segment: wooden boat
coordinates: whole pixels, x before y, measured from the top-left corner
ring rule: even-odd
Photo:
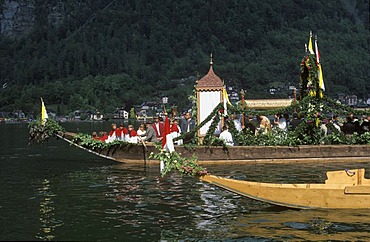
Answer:
[[[365,169],[356,169],[354,170],[330,171],[326,173],[327,179],[324,184],[282,184],[266,183],[246,181],[224,178],[212,175],[207,175],[200,177],[201,180],[215,185],[230,191],[247,197],[253,199],[281,206],[302,209],[370,209],[370,179],[365,179]]]
[[[206,164],[236,163],[257,162],[273,163],[300,162],[328,162],[332,161],[339,162],[359,162],[370,161],[370,145],[305,145],[303,146],[234,146],[225,148],[221,146],[175,146],[175,150],[184,157],[191,157],[195,155],[199,163]],[[92,150],[72,142],[75,133],[66,132],[56,135],[60,138],[78,147],[96,155],[119,162],[128,163],[135,163],[158,164],[158,160],[150,160],[149,156],[151,152],[158,152],[153,143],[141,144],[136,144],[121,142],[123,144],[100,150]]]

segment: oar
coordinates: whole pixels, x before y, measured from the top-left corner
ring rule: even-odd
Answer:
[[[144,167],[146,167],[146,155],[147,147],[144,140],[143,142],[142,140],[143,148],[144,162]]]

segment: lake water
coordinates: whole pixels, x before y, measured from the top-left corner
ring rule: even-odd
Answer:
[[[216,240],[221,241],[308,241],[370,241],[370,209],[362,210],[293,210],[266,204],[237,195],[190,177],[183,177],[177,173],[172,173],[164,178],[160,177],[158,166],[125,165],[100,158],[71,146],[60,140],[53,138],[46,144],[28,146],[28,130],[26,124],[1,124],[0,155],[1,170],[0,175],[0,240],[114,241],[200,241]],[[369,177],[370,161],[358,163],[327,163],[219,165],[206,166],[211,173],[241,179],[265,182],[325,182],[325,171],[349,168],[367,168],[366,177]],[[89,132],[109,129],[110,123],[64,123],[64,127],[71,131]]]

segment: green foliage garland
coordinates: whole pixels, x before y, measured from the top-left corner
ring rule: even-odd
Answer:
[[[32,142],[42,143],[46,141],[52,136],[53,136],[58,132],[64,132],[64,130],[56,121],[48,118],[43,126],[41,119],[37,119],[29,124],[28,126],[29,130],[29,144],[34,143]]]
[[[114,147],[118,148],[121,147],[131,147],[139,144],[137,144],[132,143],[118,140],[117,140],[107,143],[103,141],[93,139],[91,135],[80,133],[73,137],[72,142],[81,146],[85,148],[90,149],[97,152],[100,152],[105,149],[110,149]]]
[[[175,151],[171,153],[167,152],[164,148],[163,150],[160,145],[155,146],[159,151],[158,153],[154,153],[152,152],[149,157],[151,159],[156,159],[164,162],[165,166],[161,173],[162,177],[164,176],[169,172],[173,170],[177,170],[178,171],[182,174],[190,176],[200,176],[208,174],[208,171],[204,168],[200,166],[196,163],[197,159],[195,156],[194,156],[190,158],[186,158],[182,157],[180,153],[178,153]]]

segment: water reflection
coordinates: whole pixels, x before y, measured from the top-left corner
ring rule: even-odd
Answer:
[[[61,221],[56,219],[55,212],[54,203],[53,199],[56,195],[51,191],[51,185],[49,180],[46,179],[42,181],[41,187],[38,190],[38,196],[41,196],[40,207],[39,211],[40,213],[40,217],[39,219],[41,223],[41,228],[40,226],[39,232],[36,236],[37,239],[45,240],[50,241],[55,239],[54,230],[58,227],[64,223]]]
[[[327,211],[313,210],[286,210],[281,212],[271,212],[267,213],[253,214],[238,218],[234,223],[233,228],[238,234],[242,233],[252,235],[251,232],[257,237],[277,240],[284,239],[311,241],[367,241],[370,237],[370,210],[331,210]]]

